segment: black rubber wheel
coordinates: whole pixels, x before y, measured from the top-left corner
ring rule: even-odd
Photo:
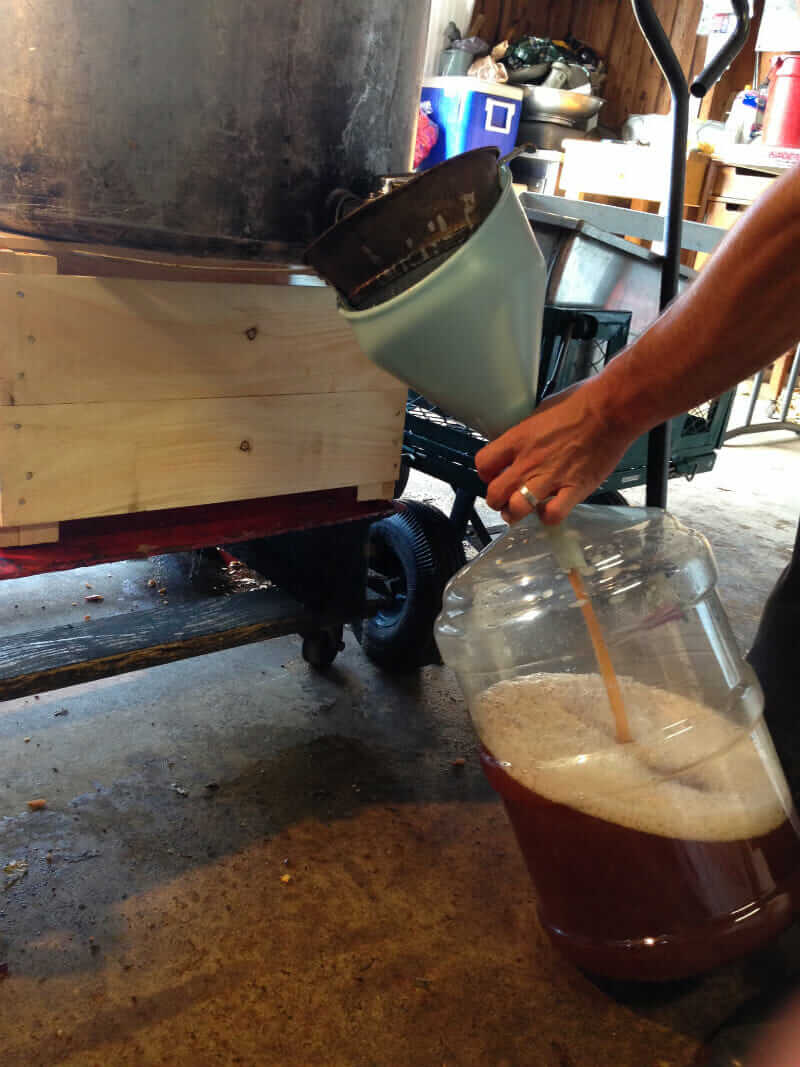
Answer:
[[[371,575],[370,586],[388,598],[388,604],[370,619],[353,622],[353,631],[364,652],[372,661],[386,670],[409,671],[430,663],[441,662],[433,635],[433,625],[440,609],[443,590],[448,580],[465,563],[464,548],[448,519],[439,509],[415,502],[404,502],[402,511],[372,525],[370,532],[369,546]]]
[[[616,490],[600,488],[596,490],[586,499],[585,503],[609,506],[628,506],[628,503],[622,493]]]
[[[317,670],[326,670],[332,665],[338,653],[344,649],[341,627],[331,627],[303,635],[302,654],[304,661]]]
[[[441,594],[450,578],[466,564],[466,557],[463,540],[458,534],[448,516],[436,507],[419,501],[402,501],[403,505],[414,517],[422,528],[434,557],[437,573],[441,579],[437,613],[441,606]]]
[[[401,458],[400,468],[394,488],[394,499],[399,499],[404,493],[408,483],[411,469],[409,461],[405,456]]]

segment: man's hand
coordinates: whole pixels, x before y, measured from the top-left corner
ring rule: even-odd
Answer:
[[[496,510],[501,510],[506,521],[515,522],[531,513],[530,503],[517,491],[523,483],[541,503],[538,510],[544,522],[551,524],[560,523],[573,507],[585,499],[614,469],[636,434],[609,417],[611,406],[606,401],[606,385],[601,376],[571,388],[544,402],[534,414],[482,449],[475,457],[478,474],[488,484],[487,503]]]
[[[524,484],[541,503],[538,510],[545,522],[558,523],[612,472],[630,443],[652,427],[726,391],[797,343],[800,336],[800,166],[794,167],[762,194],[727,236],[692,285],[626,351],[614,357],[599,375],[545,402],[535,414],[484,448],[476,457],[478,473],[489,484],[488,503],[513,522],[530,513],[530,503],[516,490]]]

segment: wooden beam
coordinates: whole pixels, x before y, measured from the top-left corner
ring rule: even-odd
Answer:
[[[0,246],[0,274],[30,275],[49,274],[58,274],[58,262],[56,256],[27,252],[17,252]]]
[[[0,701],[167,663],[283,635],[302,632],[343,620],[314,614],[279,590],[271,589],[138,612],[128,613],[84,624],[67,625],[5,637],[0,652]]]
[[[361,502],[368,501],[380,501],[393,499],[395,482],[376,483],[357,486],[357,501]]]
[[[198,257],[109,245],[72,243],[22,235],[0,230],[0,248],[21,252],[33,252],[51,255],[57,259],[59,274],[101,277],[117,277],[150,280],[196,281],[285,286],[295,280],[320,281],[312,269],[291,259],[267,261],[257,260],[234,260],[211,257]]]
[[[45,524],[43,525],[21,526],[14,526],[0,527],[0,548],[12,548],[56,543],[59,539],[59,524]]]
[[[349,326],[338,313],[333,289],[314,286],[258,286],[207,283],[159,282],[67,276],[0,277],[0,404],[26,405],[95,403],[107,401],[274,395],[397,389],[397,382],[370,362],[362,353]]]
[[[0,483],[2,487],[1,525],[30,525],[79,518],[246,499],[394,480],[398,474],[406,391],[395,383],[389,391],[298,395],[46,405],[29,407],[0,407]]]
[[[59,543],[34,546],[18,550],[12,547],[0,551],[0,581],[124,560],[147,558],[155,554],[184,551],[246,541],[327,525],[337,525],[362,520],[375,521],[391,513],[391,505],[384,502],[356,503],[354,487],[309,493],[299,493],[252,500],[69,521],[59,526]]]

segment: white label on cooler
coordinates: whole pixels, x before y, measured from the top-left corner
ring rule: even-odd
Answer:
[[[485,131],[507,135],[511,132],[512,122],[516,105],[513,103],[508,103],[492,99],[488,99],[485,103],[486,116],[485,127]],[[498,124],[495,120],[495,111],[504,112],[504,117],[501,116],[500,121],[503,124]]]

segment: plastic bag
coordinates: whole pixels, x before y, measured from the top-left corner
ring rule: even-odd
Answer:
[[[414,171],[428,157],[438,141],[440,131],[438,126],[424,109],[420,107],[416,136],[413,165]]]
[[[458,50],[467,52],[477,57],[483,56],[488,54],[490,50],[488,43],[478,37],[472,37],[470,38],[461,38],[452,42],[450,48],[454,50]]]
[[[467,74],[480,80],[502,83],[508,82],[508,72],[503,63],[496,62],[488,55],[476,60],[470,67]]]

